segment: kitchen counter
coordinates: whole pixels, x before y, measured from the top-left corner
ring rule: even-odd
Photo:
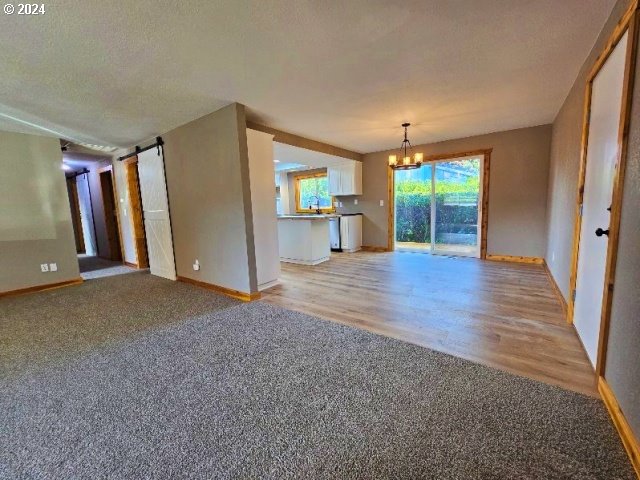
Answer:
[[[330,256],[329,223],[329,219],[338,216],[331,214],[302,214],[298,215],[278,215],[279,256],[282,262],[294,263],[308,265],[315,265],[329,260]]]
[[[338,217],[340,215],[333,214],[290,214],[288,215],[277,215],[278,219],[285,219],[306,220],[320,220]]]

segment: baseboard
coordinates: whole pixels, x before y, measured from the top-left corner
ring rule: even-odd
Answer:
[[[613,392],[603,376],[599,376],[598,389],[605,405],[619,434],[623,444],[638,477],[640,479],[640,443],[635,436],[622,411]]]
[[[364,245],[362,247],[361,245],[361,250],[365,252],[387,252],[389,251],[387,247],[372,246],[368,246]]]
[[[71,280],[29,287],[8,291],[0,292],[0,297],[14,296],[38,292],[60,288],[68,286],[77,285],[83,283],[84,280],[81,278]]]
[[[262,295],[258,292],[254,293],[248,293],[235,290],[201,281],[181,276],[177,276],[177,280],[182,282],[191,284],[203,288],[219,293],[247,302],[259,299]]]
[[[568,306],[566,301],[562,293],[545,260],[543,258],[543,266],[552,286],[553,289],[557,297],[561,304],[562,309],[565,316],[567,315],[568,310]]]
[[[139,268],[138,264],[125,261],[124,260],[123,264],[131,268],[139,269]]]
[[[517,256],[486,254],[486,260],[497,261],[511,262],[518,263],[524,263],[531,264],[542,265],[545,259],[538,257]]]

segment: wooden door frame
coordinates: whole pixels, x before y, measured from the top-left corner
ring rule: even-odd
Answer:
[[[86,253],[86,246],[84,240],[84,234],[82,228],[82,222],[79,204],[79,197],[76,180],[77,176],[65,178],[71,190],[71,200],[72,220],[74,224],[74,236],[77,240],[76,249],[78,254]],[[77,249],[81,246],[80,250]]]
[[[140,190],[139,175],[136,176],[135,187],[135,191],[132,192],[131,183],[129,176],[129,169],[131,164],[133,164],[137,174],[138,157],[135,155],[124,160],[120,163],[123,165],[128,194],[128,203],[130,223],[136,259],[135,265],[128,265],[137,268],[149,268],[148,253],[148,248],[146,240],[146,232],[144,224],[142,201]],[[143,252],[136,233],[141,230],[142,232],[142,237],[144,240],[144,252]],[[132,195],[137,195],[139,202],[139,210],[135,209],[133,204]]]
[[[121,228],[121,224],[118,197],[116,187],[115,177],[113,171],[113,166],[111,165],[97,169],[101,195],[103,191],[102,180],[102,174],[108,172],[111,179],[111,184],[114,201],[114,209],[116,213],[116,226],[119,242],[119,247],[121,258],[121,262],[124,263],[124,255]],[[106,217],[107,213],[105,207],[105,200],[103,196],[102,201],[105,218],[105,225],[106,223]],[[112,254],[110,244],[110,257]],[[97,237],[96,242],[97,244]]]
[[[595,62],[587,78],[585,91],[581,145],[581,153],[575,215],[569,298],[567,314],[567,323],[574,324],[575,295],[582,219],[581,208],[584,198],[587,155],[593,81],[612,52],[626,32],[629,32],[626,49],[621,110],[618,133],[618,158],[616,171],[614,177],[607,252],[600,326],[595,372],[599,376],[603,376],[604,372],[610,319],[618,245],[622,198],[627,152],[632,96],[634,83],[637,46],[638,14],[638,0],[633,0],[610,36],[604,49]]]
[[[469,157],[482,155],[484,158],[483,162],[481,194],[482,201],[480,207],[481,211],[480,246],[480,259],[486,259],[487,251],[488,215],[489,193],[490,163],[493,148],[488,148],[462,152],[429,155],[423,158],[423,164],[465,157]],[[387,166],[387,181],[388,197],[387,201],[388,209],[388,223],[387,250],[392,251],[396,248],[394,239],[395,233],[395,180],[394,171],[391,167]]]

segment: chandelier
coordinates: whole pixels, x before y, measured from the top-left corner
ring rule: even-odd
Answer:
[[[413,148],[407,136],[407,130],[411,123],[403,123],[401,127],[404,127],[404,138],[401,145],[399,155],[389,155],[388,164],[389,162],[389,167],[395,170],[407,170],[420,168],[423,162],[423,153],[417,153],[413,154]]]

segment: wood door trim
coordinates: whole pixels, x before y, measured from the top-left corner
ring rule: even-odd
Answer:
[[[483,155],[483,166],[482,201],[480,206],[481,212],[481,220],[480,259],[486,259],[487,253],[488,217],[490,175],[490,168],[491,154],[494,148],[488,148],[454,153],[436,154],[424,156],[423,163],[440,161],[473,156]],[[395,216],[394,199],[395,180],[394,171],[391,167],[387,166],[387,202],[388,208],[387,212],[388,216],[387,223],[387,251],[395,251],[395,246],[394,238],[395,230]]]
[[[149,265],[146,241],[146,234],[143,216],[143,211],[139,181],[139,176],[137,168],[138,160],[137,155],[122,161],[126,180],[128,195],[128,202],[130,215],[129,217],[136,258],[136,268],[147,268]],[[135,179],[131,179],[131,170],[135,170]],[[123,261],[124,259],[124,251],[123,253]]]
[[[631,105],[635,73],[635,60],[637,52],[638,8],[638,0],[633,0],[612,33],[603,51],[596,61],[588,76],[585,91],[579,176],[576,202],[569,298],[567,312],[567,323],[574,324],[575,303],[573,293],[576,289],[580,239],[582,219],[581,208],[584,198],[587,156],[593,82],[602,67],[625,33],[629,32],[626,49],[621,110],[618,133],[618,159],[613,186],[609,236],[603,290],[603,295],[595,374],[604,376],[611,309],[618,245],[622,197],[627,154]]]

